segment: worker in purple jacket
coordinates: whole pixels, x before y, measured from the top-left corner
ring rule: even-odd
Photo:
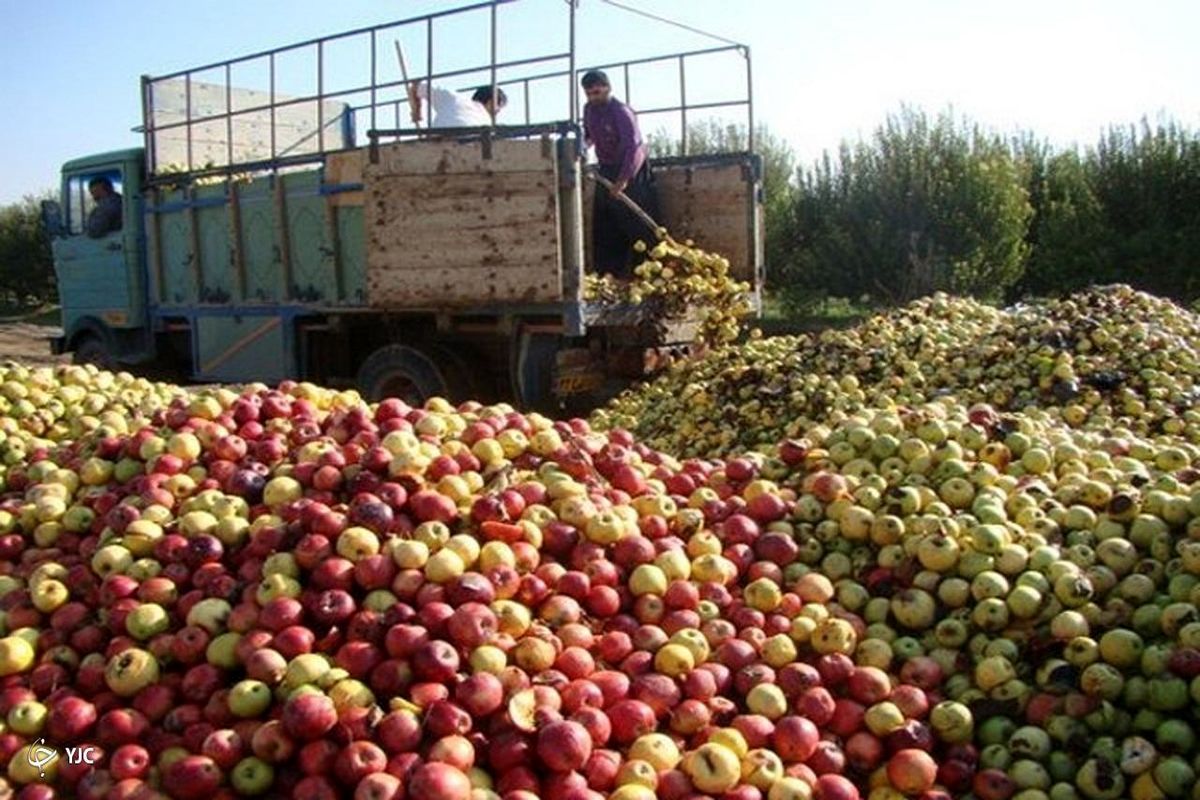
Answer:
[[[594,146],[600,174],[614,184],[611,190],[597,184],[593,218],[593,253],[595,270],[601,274],[612,274],[618,277],[630,277],[635,256],[633,245],[638,239],[652,244],[656,239],[655,231],[615,197],[622,192],[657,219],[657,207],[653,177],[648,160],[648,151],[640,132],[635,112],[627,105],[611,96],[611,86],[605,73],[595,70],[586,73],[581,81],[587,100],[584,112],[584,132],[587,145]]]

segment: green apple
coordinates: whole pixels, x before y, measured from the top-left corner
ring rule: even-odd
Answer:
[[[63,527],[70,532],[79,533],[87,531],[91,526],[95,518],[95,512],[91,509],[85,506],[79,505],[72,505],[64,515],[62,522]]]
[[[163,531],[161,525],[153,520],[143,519],[135,520],[128,525],[122,537],[122,544],[136,557],[150,556],[153,552],[156,544],[163,537]]]
[[[37,610],[45,614],[52,612],[66,603],[69,599],[69,591],[64,583],[56,579],[44,579],[32,585],[30,591],[30,599]]]
[[[179,520],[178,524],[179,532],[185,536],[192,537],[206,533],[212,533],[217,526],[219,522],[215,516],[206,511],[192,511],[183,515]]]
[[[760,714],[772,720],[777,720],[786,714],[788,709],[788,701],[782,690],[773,683],[760,683],[751,689],[746,698],[746,704],[751,713]]]
[[[375,704],[375,698],[370,688],[360,681],[346,677],[331,686],[328,690],[328,695],[340,713],[345,709],[355,707],[368,708]]]
[[[203,628],[214,637],[219,634],[225,629],[225,623],[232,609],[228,602],[219,598],[206,598],[196,603],[188,612],[186,623]]]
[[[363,527],[353,526],[345,530],[337,537],[336,546],[338,554],[342,557],[352,562],[356,562],[364,558],[377,554],[380,550],[380,542],[378,536],[372,531]]]
[[[323,655],[312,653],[307,653],[296,656],[289,662],[284,679],[283,684],[290,689],[306,684],[314,684],[331,669],[329,661]]]
[[[156,603],[142,603],[130,612],[126,618],[126,629],[131,636],[140,641],[145,641],[167,630],[170,624],[170,619],[166,610]]]
[[[107,577],[114,574],[123,574],[133,562],[133,555],[124,545],[108,544],[98,549],[93,555],[91,562],[92,570],[101,578]]]
[[[236,650],[238,643],[242,638],[241,634],[234,632],[225,632],[211,639],[206,649],[206,660],[213,665],[226,669],[233,669],[239,666],[241,662],[237,655]]]
[[[270,788],[274,780],[274,768],[269,764],[256,757],[248,757],[238,762],[234,767],[231,773],[230,778],[234,790],[239,794],[245,796],[255,796],[263,794]]]
[[[16,634],[0,638],[0,678],[21,673],[31,669],[34,664],[36,655],[34,645]]]
[[[930,725],[942,740],[951,743],[963,743],[970,740],[974,729],[974,721],[970,708],[960,703],[948,700],[940,702],[930,711]]]
[[[628,758],[647,762],[658,772],[674,769],[680,761],[682,756],[676,743],[669,736],[659,733],[650,733],[641,736],[631,745]]]
[[[272,509],[276,509],[300,498],[303,494],[303,485],[293,478],[285,476],[277,476],[268,481],[263,492],[263,502]]]
[[[755,749],[748,752],[741,762],[741,780],[750,785],[762,790],[768,790],[784,776],[784,766],[779,756],[769,749]]]
[[[123,484],[127,483],[140,475],[144,474],[145,469],[145,465],[142,461],[127,457],[118,461],[114,468],[113,476],[118,483]]]
[[[230,547],[237,546],[245,542],[249,536],[250,530],[250,524],[247,519],[240,516],[229,516],[221,518],[213,532],[222,543]]]
[[[276,598],[283,597],[298,598],[303,589],[299,581],[282,573],[277,572],[266,575],[256,588],[255,600],[261,606]]]
[[[147,580],[160,574],[163,567],[162,563],[151,558],[139,558],[129,568],[126,573],[130,577],[140,582]]]
[[[736,752],[722,745],[710,742],[700,746],[683,761],[683,769],[687,773],[696,789],[707,794],[718,795],[732,790],[741,778],[741,762]]]
[[[30,737],[35,736],[41,732],[45,723],[48,711],[45,705],[37,701],[27,700],[14,705],[10,710],[7,716],[6,721],[10,730],[20,735]]]
[[[159,665],[152,653],[136,648],[130,648],[119,653],[110,658],[105,668],[105,680],[110,689],[115,693],[124,697],[133,696],[142,689],[157,682],[159,678]]]
[[[201,450],[201,443],[195,435],[189,432],[182,432],[172,435],[166,444],[166,451],[187,462],[193,461],[199,457]]]
[[[271,689],[263,682],[250,679],[246,679],[235,684],[231,690],[228,699],[228,705],[231,712],[236,716],[243,718],[253,718],[262,715],[270,706],[272,699]]]

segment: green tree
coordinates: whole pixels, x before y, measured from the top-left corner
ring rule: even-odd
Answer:
[[[22,201],[0,207],[0,298],[7,295],[18,302],[31,298],[42,300],[51,298],[54,293],[54,271],[49,239],[42,222],[40,208],[40,197],[26,196]]]
[[[1139,126],[1112,127],[1086,155],[1086,171],[1112,242],[1109,249],[1110,266],[1105,279],[1118,279],[1153,292],[1187,301],[1200,296],[1200,134],[1169,120],[1152,126],[1146,119]]]
[[[1094,283],[1109,282],[1121,278],[1114,269],[1111,252],[1111,235],[1104,217],[1104,208],[1092,185],[1085,160],[1073,149],[1057,153],[1046,151],[1044,160],[1034,163],[1031,180],[1031,198],[1035,211],[1029,235],[1030,254],[1022,280],[1015,289],[1014,295],[1052,295],[1068,293]]]
[[[1004,140],[945,113],[931,121],[925,113],[907,108],[889,118],[868,141],[842,145],[835,157],[829,154],[801,173],[787,243],[795,251],[781,286],[789,303],[799,308],[826,295],[861,297],[884,303],[901,303],[939,289],[996,298],[1020,278],[1028,248],[1025,240],[1032,212],[1022,165]]]

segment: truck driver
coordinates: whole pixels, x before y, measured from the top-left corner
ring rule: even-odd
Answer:
[[[95,205],[88,215],[86,223],[86,233],[91,238],[101,238],[109,233],[122,230],[122,196],[114,190],[112,182],[108,177],[98,176],[89,181],[88,188]]]
[[[595,148],[599,174],[613,183],[610,190],[597,183],[593,219],[593,255],[597,272],[624,278],[631,276],[634,257],[633,244],[640,239],[652,244],[656,233],[615,197],[623,192],[653,218],[657,218],[656,194],[646,146],[639,129],[636,114],[629,106],[612,96],[609,79],[603,71],[593,70],[585,74],[581,81],[587,100],[584,112],[584,128],[586,144]]]

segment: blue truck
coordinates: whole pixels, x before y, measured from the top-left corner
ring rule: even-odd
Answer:
[[[368,397],[508,399],[536,409],[596,403],[690,349],[696,318],[649,319],[646,309],[587,299],[584,288],[590,261],[592,189],[579,125],[576,5],[564,4],[567,45],[555,52],[512,61],[497,61],[497,18],[515,2],[500,0],[365,28],[142,80],[142,147],[75,158],[62,166],[60,200],[46,205],[62,308],[63,334],[52,346],[80,361],[165,372],[181,380],[212,382],[310,380],[333,386],[356,386]],[[639,110],[645,127],[663,116],[679,122],[684,152],[654,162],[663,226],[729,258],[732,275],[751,284],[756,302],[763,279],[761,169],[751,143],[738,152],[687,154],[684,132],[701,114],[735,110],[753,131],[748,47],[727,46],[603,65],[619,94],[637,101],[636,76],[678,70],[678,100]],[[432,132],[407,123],[407,79],[391,53],[401,39],[426,63],[419,79],[449,85],[488,81],[514,98],[505,114],[517,124]],[[439,25],[479,17],[491,38],[491,58],[480,66],[436,71],[434,48]],[[726,58],[730,98],[688,103],[685,78],[693,65]],[[93,238],[86,229],[98,178],[121,197],[121,228]],[[286,69],[300,61],[315,65],[315,87],[287,80]],[[333,53],[357,53],[365,73],[358,77],[333,65]]]

